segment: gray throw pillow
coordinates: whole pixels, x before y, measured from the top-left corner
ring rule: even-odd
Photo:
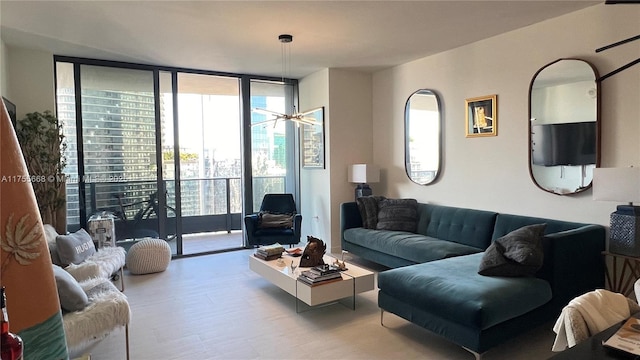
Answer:
[[[362,220],[363,228],[368,229],[376,229],[377,224],[378,220],[378,205],[381,200],[386,198],[383,196],[364,196],[356,199],[357,204]]]
[[[519,228],[495,240],[486,250],[481,261],[478,274],[488,276],[494,276],[517,277],[534,276],[537,271],[542,267],[544,258],[542,237],[547,224],[536,224]]]
[[[96,252],[95,246],[91,237],[83,228],[74,233],[66,235],[58,235],[56,238],[56,246],[59,257],[60,258],[61,266],[66,266],[70,264],[80,264]]]
[[[412,232],[415,233],[417,228],[418,216],[418,204],[416,199],[382,199],[378,205],[379,209],[377,214],[378,219],[376,229],[381,230],[388,230]]]
[[[51,259],[53,264],[62,265],[57,249],[56,238],[58,235],[54,227],[48,224],[44,224],[44,230]]]
[[[54,275],[57,287],[61,308],[66,311],[70,312],[83,310],[89,303],[87,295],[76,280],[70,274],[60,267],[56,265],[53,265]]]

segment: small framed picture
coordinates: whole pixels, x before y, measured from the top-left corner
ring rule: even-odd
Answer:
[[[302,164],[303,168],[312,168],[325,169],[324,129],[324,107],[320,107],[304,113],[306,119],[311,120],[313,124],[303,124],[301,128],[301,138]]]
[[[492,95],[466,99],[465,125],[466,137],[497,136],[497,95]]]

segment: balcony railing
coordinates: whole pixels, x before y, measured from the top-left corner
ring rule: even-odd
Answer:
[[[136,232],[143,233],[147,230],[157,233],[160,226],[158,216],[157,196],[158,190],[156,180],[121,181],[116,180],[89,182],[85,183],[85,204],[87,217],[100,212],[106,211],[117,215],[116,228],[117,239],[136,237]],[[240,177],[218,177],[209,179],[181,179],[182,234],[205,232],[241,230],[242,196]],[[283,192],[285,188],[285,176],[262,176],[254,178],[254,209],[258,209],[264,193]],[[176,204],[175,180],[164,180],[166,209],[166,220],[163,227],[167,235],[177,234],[177,229],[175,208]],[[68,193],[68,199],[78,198],[73,194]],[[75,225],[70,223],[70,228],[80,227],[80,223]],[[74,205],[70,200],[69,205],[72,212]],[[68,186],[69,190],[78,188],[73,186]]]

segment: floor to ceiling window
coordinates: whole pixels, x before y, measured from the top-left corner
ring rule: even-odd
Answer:
[[[296,129],[294,124],[280,121],[275,126],[249,125],[265,119],[264,115],[254,113],[250,109],[258,107],[284,113],[292,109],[294,82],[209,72],[81,59],[56,56],[57,113],[64,126],[67,143],[67,205],[69,230],[85,227],[88,217],[105,210],[116,215],[116,235],[119,240],[149,236],[167,239],[176,255],[220,250],[243,246],[242,216],[257,210],[264,194],[271,192],[289,192],[297,195]],[[213,244],[216,231],[236,236],[225,240],[222,246]],[[250,99],[250,107],[243,106],[243,99]],[[245,192],[253,200],[246,202]]]
[[[267,193],[273,193],[294,192],[295,184],[294,167],[290,165],[295,162],[294,141],[296,130],[296,126],[293,122],[281,120],[274,122],[266,121],[274,117],[253,111],[251,117],[251,166],[252,172],[253,208],[259,210],[263,196]],[[292,99],[293,86],[284,86],[280,83],[259,81],[251,81],[251,109],[263,109],[283,114],[293,112]]]

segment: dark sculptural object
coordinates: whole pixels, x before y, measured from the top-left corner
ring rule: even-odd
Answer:
[[[312,267],[324,264],[323,257],[326,250],[326,246],[323,241],[319,239],[312,236],[307,236],[308,242],[302,254],[300,261],[300,267]]]

